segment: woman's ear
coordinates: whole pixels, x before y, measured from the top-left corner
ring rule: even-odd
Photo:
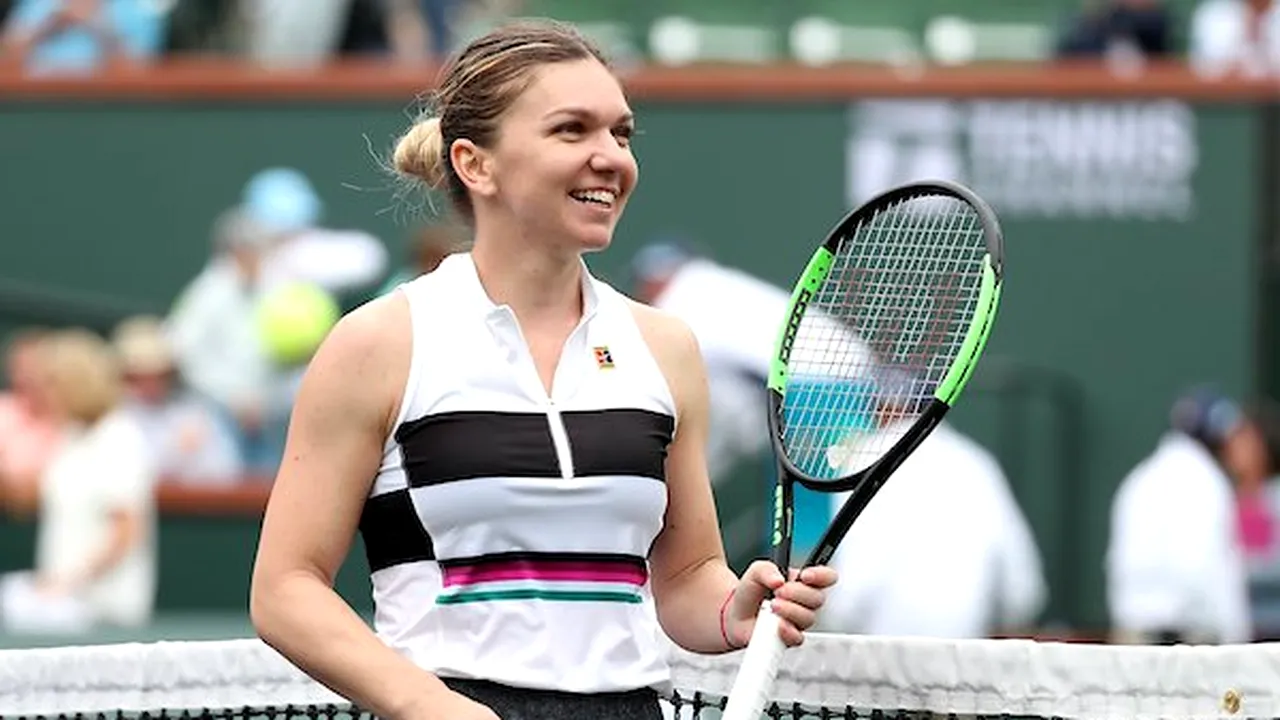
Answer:
[[[468,139],[456,139],[450,147],[449,156],[455,172],[468,190],[482,196],[492,196],[497,191],[493,176],[493,166],[491,154]]]

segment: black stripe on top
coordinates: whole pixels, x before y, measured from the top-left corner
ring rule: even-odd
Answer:
[[[560,478],[561,474],[548,417],[542,413],[458,412],[430,415],[405,423],[398,428],[394,436],[401,447],[403,465],[411,488],[482,477]],[[574,462],[575,476],[630,475],[665,480],[665,457],[674,432],[674,419],[669,415],[636,409],[610,409],[587,411],[568,411],[561,414]]]
[[[622,566],[647,571],[648,567],[646,558],[626,553],[580,551],[557,551],[553,552],[535,551],[506,551],[466,557],[442,558],[438,561],[441,568],[464,568],[487,569],[524,563],[536,565],[579,565]]]
[[[606,475],[632,475],[664,481],[667,448],[673,438],[674,420],[670,415],[635,409],[611,409],[605,410],[568,412],[562,415],[572,452],[576,476],[583,477]]]
[[[422,524],[414,506],[408,488],[366,498],[359,524],[359,529],[365,548],[366,558],[372,572],[404,563],[435,560],[433,541]]]

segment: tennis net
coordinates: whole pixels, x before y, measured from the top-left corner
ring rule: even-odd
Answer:
[[[1010,717],[1106,719],[1280,718],[1280,649],[1272,645],[1148,647],[1069,644],[1016,640],[946,641],[811,634],[803,647],[789,651],[772,693],[771,718],[861,718]],[[165,642],[0,651],[0,717],[51,718],[344,718],[359,714],[332,692],[316,684],[259,640]],[[672,651],[673,688],[663,707],[668,718],[717,718],[741,655],[704,656]]]

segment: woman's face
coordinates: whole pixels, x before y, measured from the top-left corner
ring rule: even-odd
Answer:
[[[515,100],[500,120],[496,143],[486,154],[490,162],[491,196],[511,215],[525,234],[584,252],[606,248],[638,177],[638,167],[629,145],[633,127],[632,114],[618,81],[604,65],[593,59],[544,65],[537,69],[528,87]]]
[[[1227,439],[1222,448],[1223,462],[1241,490],[1249,492],[1259,489],[1268,479],[1271,473],[1268,448],[1261,429],[1253,421],[1244,421]]]

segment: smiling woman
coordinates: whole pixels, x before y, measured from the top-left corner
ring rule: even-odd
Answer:
[[[629,149],[635,121],[621,88],[599,51],[567,28],[520,25],[492,44],[477,44],[459,57],[455,65],[468,71],[449,73],[435,96],[434,111],[421,118],[398,144],[393,159],[398,170],[434,188],[446,187],[456,210],[470,221],[491,220],[502,223],[492,228],[476,225],[477,235],[512,236],[505,225],[527,225],[554,203],[571,199],[593,211],[585,216],[560,217],[561,227],[543,225],[540,230],[561,239],[579,239],[583,249],[606,246],[637,177],[637,165]],[[598,227],[583,235],[582,219]],[[501,190],[494,182],[501,176],[507,182]]]
[[[717,653],[743,646],[768,591],[786,643],[799,644],[835,574],[821,566],[788,583],[772,563],[757,563],[739,579],[726,565],[704,458],[708,414],[704,372],[697,346],[685,324],[625,297],[587,271],[581,255],[606,248],[639,175],[630,145],[633,116],[621,86],[598,50],[569,26],[545,21],[507,25],[473,42],[444,69],[432,107],[401,139],[393,158],[400,173],[447,192],[474,232],[474,247],[350,314],[330,333],[309,367],[296,403],[285,457],[266,512],[253,583],[251,614],[260,635],[300,667],[366,709],[390,718],[655,719],[661,717],[656,690],[670,679],[660,633],[693,652]],[[365,542],[377,612],[372,634],[332,590],[332,581],[357,529]]]

